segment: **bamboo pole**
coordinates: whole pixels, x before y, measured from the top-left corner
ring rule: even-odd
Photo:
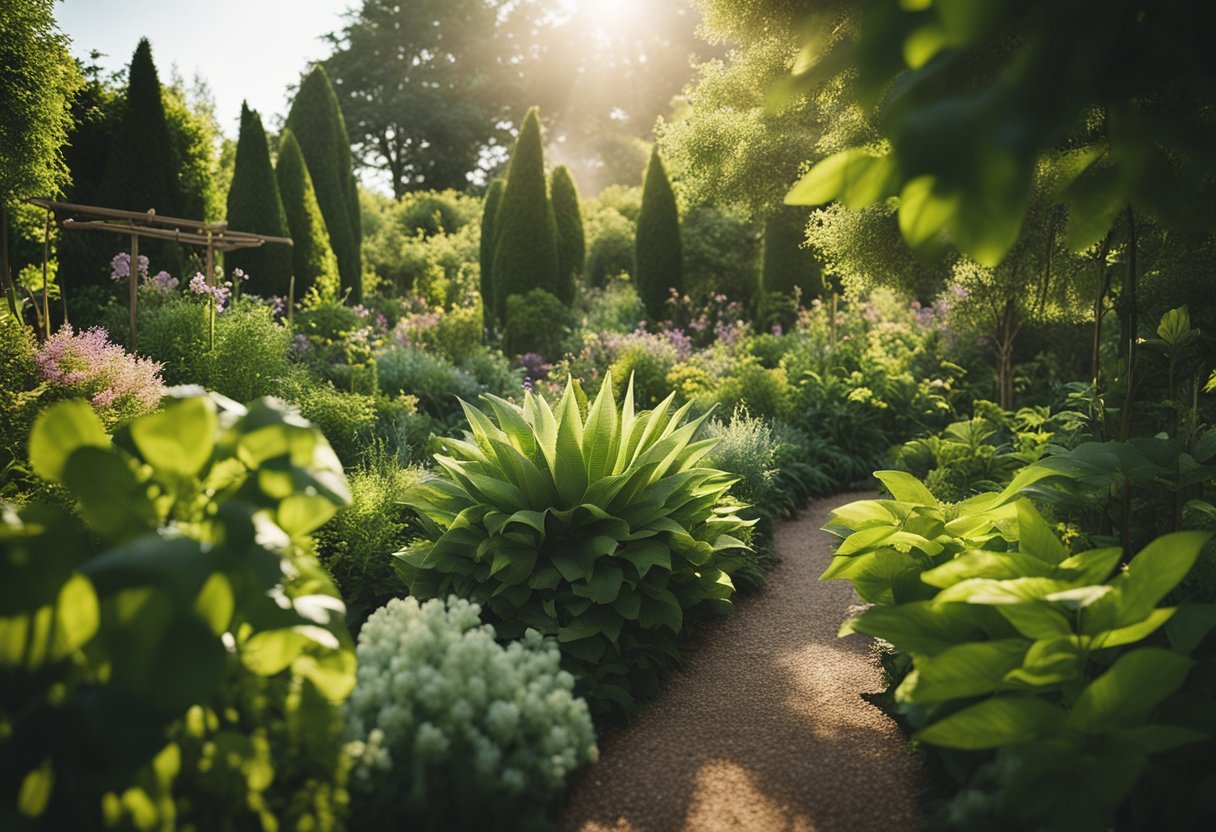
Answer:
[[[129,339],[130,349],[133,354],[136,350],[137,336],[136,332],[137,324],[137,279],[138,275],[139,239],[138,235],[133,234],[131,238],[129,277],[129,295],[130,335]]]
[[[47,339],[51,336],[51,327],[49,315],[48,263],[49,259],[49,242],[52,212],[47,208],[44,227],[44,242],[42,272],[43,285],[42,289],[43,317],[44,332]]]

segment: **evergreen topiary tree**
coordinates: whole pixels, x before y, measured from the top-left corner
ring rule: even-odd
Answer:
[[[303,80],[286,121],[286,126],[294,133],[312,179],[316,196],[339,268],[342,291],[349,290],[351,301],[359,302],[362,298],[361,216],[348,134],[335,92],[324,69],[317,64]]]
[[[578,191],[575,183],[568,169],[563,165],[554,170],[551,179],[551,198],[556,222],[558,261],[557,297],[569,305],[574,299],[576,282],[583,272],[585,261],[585,238]]]
[[[97,199],[101,206],[137,211],[152,209],[165,216],[181,216],[181,201],[160,84],[148,39],[141,39],[133,57],[128,76],[128,86],[116,127]],[[179,247],[169,242],[147,240],[141,244],[141,252],[146,254],[158,269],[180,270],[182,259]]]
[[[803,305],[821,295],[823,290],[822,269],[810,251],[802,247],[806,234],[805,229],[809,214],[806,209],[796,206],[782,206],[773,211],[764,222],[762,264],[760,275],[758,317],[763,324],[771,302],[783,306],[799,292]]]
[[[492,274],[494,307],[498,320],[509,326],[507,318],[507,299],[512,295],[523,294],[538,287],[556,295],[558,262],[555,219],[552,205],[548,198],[538,109],[533,107],[526,115],[511,158],[506,185],[495,221],[495,250]]]
[[[493,265],[496,237],[496,216],[500,207],[505,185],[503,179],[494,179],[485,195],[480,234],[480,288],[482,299],[484,324],[488,328],[492,327],[494,319],[493,280]]]
[[[308,169],[294,133],[288,128],[282,135],[276,171],[276,177],[290,233],[294,243],[292,254],[292,266],[295,277],[295,296],[300,299],[312,288],[323,298],[335,298],[339,292],[340,278],[337,263]]]
[[[649,316],[656,320],[661,318],[671,289],[683,292],[682,250],[679,215],[676,199],[656,146],[652,151],[644,183],[641,207],[638,218],[635,247],[635,285]]]
[[[228,195],[226,219],[230,229],[274,236],[289,236],[287,219],[270,159],[267,139],[259,114],[243,104],[232,182]],[[240,269],[250,276],[249,289],[259,294],[287,295],[292,268],[293,252],[285,245],[269,243],[257,248],[233,251],[226,256],[225,263],[230,270]]]

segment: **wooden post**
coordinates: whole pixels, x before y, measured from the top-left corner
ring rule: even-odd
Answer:
[[[129,276],[129,308],[130,334],[129,341],[130,349],[134,354],[136,350],[137,336],[136,330],[137,326],[137,287],[139,247],[138,234],[132,234],[131,239]]]
[[[52,212],[47,208],[44,231],[44,257],[42,266],[43,288],[43,318],[45,337],[49,338],[51,334],[51,327],[49,315],[48,263],[49,257],[49,242]]]
[[[209,227],[207,233],[206,271],[206,282],[208,286],[214,285],[214,253],[212,233]]]
[[[294,298],[295,276],[294,273],[290,276],[289,285],[289,293],[287,301],[287,315],[288,327],[290,330],[293,326]]]

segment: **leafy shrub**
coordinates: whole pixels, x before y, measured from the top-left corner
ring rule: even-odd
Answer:
[[[713,420],[706,425],[707,436],[718,441],[706,459],[706,464],[735,476],[738,480],[731,486],[730,495],[743,503],[738,510],[740,517],[757,522],[748,541],[757,552],[756,568],[738,572],[736,582],[743,591],[758,587],[764,583],[763,572],[775,563],[776,556],[771,544],[774,523],[784,507],[777,501],[775,457],[777,446],[772,429],[763,419],[749,416],[745,408],[737,408],[728,422]]]
[[[478,350],[482,343],[483,323],[481,310],[477,305],[456,306],[446,310],[442,307],[428,307],[425,301],[420,301],[421,308],[419,312],[401,316],[393,333],[403,346],[414,346],[433,351],[452,362],[458,363]]]
[[[533,289],[523,294],[512,295],[506,299],[506,321],[504,343],[504,351],[511,355],[520,355],[531,352],[538,353],[548,358],[558,358],[563,354],[573,322],[570,310],[554,295],[542,289]]]
[[[252,302],[238,301],[216,317],[215,348],[204,355],[202,377],[190,379],[240,402],[276,393],[280,380],[291,372],[292,366],[290,359],[291,336],[287,329],[275,322],[270,308]]]
[[[501,351],[489,349],[483,346],[465,356],[460,366],[477,380],[483,392],[489,392],[505,398],[518,396],[522,392],[523,368],[509,361]]]
[[[68,324],[49,339],[37,351],[35,358],[41,377],[48,385],[48,394],[56,398],[82,397],[87,399],[108,428],[112,429],[156,408],[164,392],[159,363],[130,355],[122,347],[110,342],[104,329],[96,328],[77,333]]]
[[[698,206],[685,216],[681,224],[681,235],[683,243],[684,276],[686,291],[695,301],[702,302],[716,294],[722,294],[748,308],[756,289],[759,264],[759,236],[757,228],[751,223],[711,206]]]
[[[651,411],[634,414],[632,389],[618,411],[608,380],[583,419],[572,382],[554,412],[543,398],[526,393],[523,409],[495,397],[485,397],[497,423],[469,405],[465,408],[472,433],[467,441],[448,441],[449,454],[435,457],[445,476],[414,488],[406,502],[419,512],[427,535],[398,554],[400,568],[415,596],[429,598],[453,593],[487,606],[504,637],[519,637],[528,626],[558,637],[566,664],[596,707],[629,706],[635,695],[651,693],[680,657],[674,640],[689,612],[729,610],[734,588],[730,576],[752,557],[737,537],[748,525],[717,505],[732,483],[728,474],[696,465],[715,440],[691,441],[705,418],[684,424],[687,406],[672,413],[672,396]]]
[[[669,395],[670,391],[667,376],[680,358],[679,350],[668,338],[643,332],[638,332],[629,335],[613,338],[610,348],[617,356],[608,369],[612,377],[619,380],[617,394],[622,393],[621,384],[627,381],[632,382],[636,401],[642,407],[650,408],[655,406]]]
[[[0,316],[0,471],[13,462],[24,461],[26,444],[41,392],[38,388],[42,382],[35,357],[37,349],[32,330],[12,316]]]
[[[158,298],[155,304],[141,303],[138,312],[138,348],[140,352],[155,359],[162,365],[165,380],[169,385],[200,384],[206,385],[207,356],[210,344],[208,316],[204,306],[183,295],[175,294]],[[126,309],[121,309],[120,320],[128,314]]]
[[[386,395],[406,394],[415,397],[426,412],[446,422],[460,413],[459,399],[474,399],[480,391],[477,379],[470,373],[457,367],[440,357],[418,348],[392,345],[377,354],[376,360],[381,388]]]
[[[573,697],[574,678],[559,668],[559,653],[554,643],[530,629],[523,640],[500,647],[493,627],[481,624],[478,605],[452,597],[446,601],[393,600],[370,617],[360,634],[358,683],[347,708],[348,731],[357,760],[352,779],[354,820],[359,828],[406,827],[427,830],[509,830],[539,827],[572,773],[598,758],[594,730],[585,701]]]
[[[608,286],[614,278],[634,273],[634,247],[635,223],[615,210],[607,209],[589,215],[586,223],[587,247],[586,273],[588,286],[602,288]]]
[[[1216,623],[1208,608],[1159,606],[1190,570],[1209,534],[1183,531],[1155,539],[1120,570],[1121,548],[1103,548],[1071,554],[1030,502],[1016,495],[1047,474],[1027,467],[1001,493],[987,493],[944,508],[917,479],[898,471],[877,473],[895,499],[851,503],[836,510],[827,528],[844,539],[824,578],[848,579],[871,607],[846,623],[841,633],[862,632],[885,640],[900,654],[890,706],[910,724],[921,744],[949,750],[949,769],[968,786],[947,806],[945,821],[961,828],[1107,829],[1153,759],[1203,739],[1209,718],[1170,704],[1197,662],[1189,657]]]
[[[4,825],[36,822],[48,829],[94,829],[109,826],[212,828],[221,823],[250,828],[277,821],[296,828],[333,829],[346,796],[337,710],[354,685],[354,657],[337,593],[309,550],[311,533],[346,500],[346,484],[337,460],[319,432],[267,401],[221,407],[202,396],[175,400],[159,412],[139,417],[111,439],[90,407],[79,399],[54,404],[40,415],[30,439],[30,461],[37,475],[62,485],[78,502],[76,514],[38,503],[0,513],[4,593],[0,603],[0,720],[7,727],[0,741]]]
[[[584,330],[591,333],[626,333],[635,331],[645,322],[645,311],[640,298],[628,279],[614,276],[601,284],[602,288],[584,290],[583,301],[587,309],[583,322]]]
[[[349,625],[356,631],[370,613],[392,598],[406,594],[407,588],[393,566],[389,555],[417,533],[412,514],[402,503],[407,490],[425,476],[420,468],[401,468],[395,455],[384,454],[368,460],[349,474],[351,502],[315,533],[319,559],[333,577],[347,605]]]
[[[418,458],[430,435],[430,419],[416,412],[416,398],[401,396],[375,396],[339,391],[329,382],[314,383],[305,374],[297,372],[284,379],[278,390],[282,397],[299,408],[302,415],[321,430],[344,465],[354,467],[370,453],[380,450],[388,451],[400,462]]]

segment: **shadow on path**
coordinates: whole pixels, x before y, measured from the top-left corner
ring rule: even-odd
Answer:
[[[660,696],[645,706],[634,721],[605,739],[599,763],[575,786],[560,826],[566,832],[712,832],[725,829],[764,832],[897,832],[922,828],[916,797],[923,776],[898,727],[859,695],[881,689],[879,672],[868,656],[868,640],[858,636],[838,640],[836,633],[854,597],[850,583],[817,581],[831,559],[830,536],[820,531],[833,507],[873,494],[843,494],[817,503],[777,529],[776,548],[783,561],[769,575],[767,588],[741,604],[736,615],[714,627]]]

